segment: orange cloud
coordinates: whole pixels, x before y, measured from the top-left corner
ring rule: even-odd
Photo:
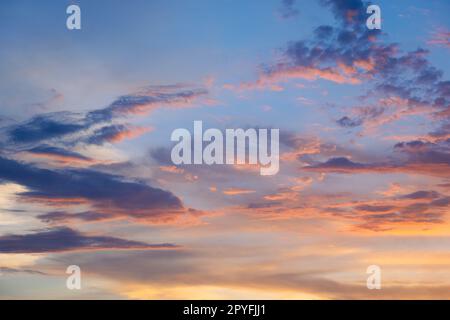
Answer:
[[[183,174],[184,172],[184,170],[175,166],[159,166],[159,169],[164,172],[180,174]]]
[[[155,130],[154,129],[149,127],[135,127],[131,128],[127,128],[126,130],[122,131],[116,133],[110,137],[108,137],[108,141],[111,142],[116,143],[126,139],[132,139],[151,131]]]
[[[354,85],[359,84],[363,81],[358,77],[356,69],[353,67],[341,64],[336,68],[331,68],[331,67],[320,69],[321,68],[300,66],[280,68],[268,74],[261,74],[258,80],[254,82],[244,82],[237,86],[230,84],[225,84],[223,88],[236,91],[257,90],[263,90],[268,89],[272,91],[281,91],[284,89],[278,84],[292,79],[303,79],[313,81],[320,79],[328,80],[329,81],[340,84],[350,84]]]
[[[232,196],[237,195],[241,195],[254,193],[256,191],[254,190],[239,188],[228,188],[223,191],[223,194]]]

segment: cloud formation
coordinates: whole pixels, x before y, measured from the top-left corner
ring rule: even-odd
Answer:
[[[68,150],[61,148],[44,144],[27,150],[27,152],[38,156],[57,160],[65,163],[76,162],[88,162],[88,163],[93,161],[93,159],[85,156],[79,153]]]
[[[76,114],[68,112],[60,112],[44,114],[36,116],[29,120],[6,128],[7,136],[12,143],[19,144],[30,144],[53,139],[62,139],[80,134],[85,134],[91,129],[95,130],[93,137],[86,139],[81,139],[81,141],[99,144],[103,136],[105,140],[117,138],[122,132],[123,136],[133,137],[143,133],[143,129],[128,129],[122,124],[117,124],[111,125],[111,121],[122,121],[126,116],[146,114],[158,108],[164,107],[173,108],[181,108],[193,106],[196,101],[207,96],[208,90],[201,88],[190,88],[188,85],[151,86],[140,91],[134,94],[126,95],[120,97],[104,108],[91,111],[84,114]],[[105,126],[100,129],[95,127],[101,125]]]
[[[119,142],[125,139],[131,139],[139,136],[147,132],[151,131],[151,128],[139,127],[131,127],[123,125],[111,125],[109,126],[105,126],[99,129],[95,130],[93,134],[87,140],[88,144],[93,144],[100,145],[106,142],[114,143]]]
[[[28,164],[5,158],[0,157],[0,179],[16,183],[29,189],[19,195],[25,200],[31,200],[35,199],[45,201],[60,200],[64,203],[67,199],[68,204],[72,200],[85,200],[89,202],[95,207],[102,208],[122,215],[143,218],[149,218],[176,213],[184,208],[181,202],[175,195],[167,191],[149,186],[141,182],[127,181],[122,177],[88,169],[74,169],[58,170],[42,169]]]
[[[294,0],[282,0],[282,7],[280,8],[280,12],[281,18],[285,19],[289,19],[298,16],[299,12],[295,7],[296,1]]]
[[[0,236],[0,253],[40,253],[61,252],[81,250],[98,250],[119,249],[138,250],[161,249],[172,249],[178,247],[172,244],[147,244],[142,242],[126,240],[119,238],[103,236],[86,235],[69,228],[68,227],[59,228],[44,230],[29,234],[19,235],[8,235]]]

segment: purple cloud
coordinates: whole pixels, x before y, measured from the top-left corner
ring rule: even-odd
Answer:
[[[34,253],[57,252],[62,252],[80,250],[98,250],[121,249],[137,249],[141,250],[156,249],[172,249],[177,247],[176,245],[164,243],[162,244],[149,244],[142,242],[126,240],[119,238],[104,236],[85,235],[68,227],[42,230],[32,234],[16,235],[8,235],[0,236],[0,253]]]

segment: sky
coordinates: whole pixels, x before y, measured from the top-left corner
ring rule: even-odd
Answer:
[[[251,0],[135,1],[104,0],[52,1],[2,0],[0,9],[0,299],[450,299],[450,290],[450,41],[449,2],[445,0],[375,0],[370,3],[360,0]],[[261,176],[259,165],[175,165],[171,160],[171,133],[180,127],[192,131],[195,120],[202,120],[204,128],[279,128],[280,170],[276,175]],[[66,8],[74,3],[81,8],[81,30],[66,29]],[[381,10],[381,30],[369,30],[366,25],[368,5],[377,4]],[[82,289],[70,291],[66,285],[68,266],[80,266]],[[367,288],[367,267],[374,265],[381,269],[381,290]]]

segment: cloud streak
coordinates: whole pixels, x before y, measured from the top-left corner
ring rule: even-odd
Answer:
[[[131,250],[170,249],[177,248],[172,244],[147,244],[142,242],[126,240],[119,238],[103,236],[86,235],[69,228],[65,227],[39,231],[34,233],[21,235],[8,235],[0,236],[0,253],[42,253],[61,252],[74,251],[97,250],[110,250],[114,249]]]

